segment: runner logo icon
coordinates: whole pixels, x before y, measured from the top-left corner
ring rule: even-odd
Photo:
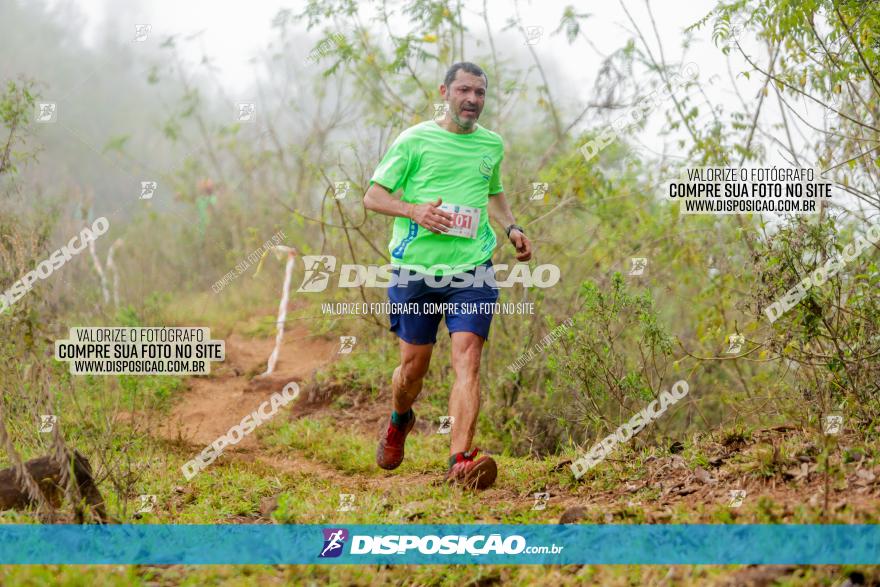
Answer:
[[[306,269],[302,284],[297,291],[302,292],[317,292],[324,291],[328,284],[330,276],[336,268],[336,258],[330,255],[312,256],[307,255],[302,258]]]
[[[338,557],[342,554],[345,542],[349,536],[348,530],[344,529],[322,529],[324,536],[323,548],[321,553],[319,554],[319,558],[329,558]]]

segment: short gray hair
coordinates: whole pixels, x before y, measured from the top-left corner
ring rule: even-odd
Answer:
[[[459,70],[463,70],[468,73],[478,76],[482,76],[486,80],[486,85],[488,88],[488,78],[484,70],[477,65],[471,62],[459,62],[454,64],[447,70],[444,81],[444,85],[448,87],[452,84]]]

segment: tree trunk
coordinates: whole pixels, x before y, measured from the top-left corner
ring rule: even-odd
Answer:
[[[64,489],[60,486],[61,468],[49,455],[28,461],[24,464],[30,474],[38,484],[47,501],[55,508],[59,508],[64,496]],[[90,465],[86,457],[76,451],[71,451],[70,461],[73,465],[75,477],[84,503],[92,509],[103,524],[108,522],[103,499],[93,479]],[[0,510],[15,509],[24,509],[34,504],[26,492],[17,484],[14,467],[0,470]],[[76,515],[77,522],[83,523],[83,504],[73,504]]]

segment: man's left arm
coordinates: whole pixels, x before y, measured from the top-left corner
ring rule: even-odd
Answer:
[[[509,240],[515,247],[517,252],[516,257],[518,261],[527,261],[531,259],[532,253],[532,245],[520,228],[509,228],[515,225],[515,219],[507,201],[503,191],[496,194],[489,195],[488,210],[490,218],[494,220],[503,227],[506,232],[510,229],[508,236]]]

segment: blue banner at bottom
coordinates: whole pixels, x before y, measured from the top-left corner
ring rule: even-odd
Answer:
[[[57,525],[1,525],[0,530],[0,564],[876,564],[880,563],[880,526],[874,525],[121,525],[99,526]]]

